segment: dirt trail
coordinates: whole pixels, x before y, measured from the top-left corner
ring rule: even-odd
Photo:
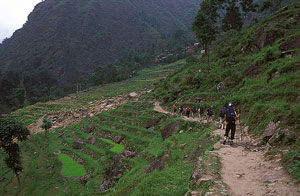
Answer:
[[[278,155],[271,157],[265,156],[261,148],[256,145],[258,142],[248,136],[246,132],[242,134],[245,135],[232,145],[225,145],[221,144],[223,136],[225,131],[222,129],[217,129],[212,133],[215,135],[220,135],[221,141],[215,144],[216,151],[212,151],[219,156],[222,164],[221,173],[222,181],[229,186],[229,190],[230,196],[283,196],[300,196],[300,189],[299,185],[295,184],[287,172],[280,166],[281,157]],[[171,114],[170,112],[166,111],[160,106],[158,102],[155,102],[154,110],[167,114]],[[183,119],[192,121],[197,120],[192,118],[183,118]],[[240,130],[238,129],[236,134],[237,138],[240,136]],[[216,195],[212,193],[211,195]]]
[[[161,113],[172,115],[173,115],[175,114],[168,111],[165,110],[161,107],[159,102],[155,102],[154,105],[154,110]],[[200,119],[198,118],[189,117],[189,118],[186,116],[181,116],[182,119],[187,121],[196,122],[200,122]],[[206,120],[202,120],[202,122],[206,123],[208,121]]]
[[[293,181],[287,172],[280,165],[281,158],[280,154],[271,157],[266,156],[260,147],[252,144],[257,142],[249,137],[248,135],[244,135],[243,139],[235,142],[233,145],[224,145],[220,143],[215,144],[215,148],[221,148],[215,152],[221,157],[222,170],[221,171],[222,180],[230,187],[231,196],[242,196],[246,195],[261,196],[300,196],[300,187],[296,184]],[[218,129],[214,131],[215,135],[219,134],[222,138],[224,134],[224,130]],[[238,130],[235,136],[240,136],[240,130]]]

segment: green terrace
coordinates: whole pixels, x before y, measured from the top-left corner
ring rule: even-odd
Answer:
[[[120,95],[127,94],[131,92],[136,91],[136,92],[151,88],[153,83],[157,82],[168,74],[172,72],[185,64],[185,60],[180,60],[180,61],[167,65],[160,67],[152,67],[139,71],[136,76],[130,79],[119,82],[112,83],[90,88],[85,91],[80,93],[78,98],[76,98],[76,94],[72,94],[66,97],[57,100],[44,103],[39,103],[19,109],[9,115],[17,119],[26,125],[33,123],[44,115],[46,114],[69,110],[72,109],[76,109],[90,106],[90,103],[104,98],[108,98]]]
[[[60,195],[64,194],[71,195],[139,195],[146,194],[181,195],[188,191],[191,172],[193,168],[194,160],[213,145],[209,138],[211,129],[195,123],[182,121],[176,118],[155,112],[151,103],[146,101],[141,103],[133,102],[122,105],[116,109],[109,112],[103,112],[91,118],[86,118],[75,124],[49,133],[47,138],[43,133],[31,135],[29,139],[21,144],[24,170],[21,174],[21,184],[18,188],[14,174],[1,163],[1,184],[0,195]],[[111,160],[126,149],[135,153],[135,158],[124,158],[122,162],[122,175],[111,189],[100,193],[99,188],[108,171]],[[178,122],[183,133],[177,133],[164,140],[161,136],[161,128],[172,122]],[[144,171],[151,162],[162,157],[168,151],[171,156],[165,160],[165,170],[155,170],[145,175]],[[146,123],[155,118],[162,119],[150,129],[144,128]],[[85,184],[80,184],[80,178],[86,174],[92,174]],[[115,142],[116,136],[121,137],[121,141]],[[73,146],[79,142],[79,147]]]

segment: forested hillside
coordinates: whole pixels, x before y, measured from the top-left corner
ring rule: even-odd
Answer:
[[[28,17],[27,21],[22,28],[16,31],[11,38],[5,40],[0,46],[0,86],[1,90],[0,107],[0,113],[7,113],[14,109],[41,101],[58,98],[76,90],[75,84],[81,82],[83,88],[94,85],[101,85],[106,83],[120,81],[131,77],[136,74],[136,71],[154,64],[154,60],[157,55],[170,49],[181,48],[193,43],[195,39],[191,32],[191,24],[198,9],[201,0],[192,0],[187,2],[179,0],[152,0],[148,1],[124,0],[113,1],[107,0],[47,0],[39,3]],[[181,58],[185,57],[183,52]]]
[[[172,40],[176,31],[190,31],[190,27],[199,6],[200,0],[193,0],[186,2],[178,0],[174,1],[169,0],[165,1],[160,0],[142,1],[128,0],[124,1],[94,0],[49,0],[39,3],[28,17],[28,20],[22,28],[16,31],[10,39],[4,41],[0,47],[0,68],[3,73],[7,71],[26,71],[47,70],[57,79],[60,85],[65,84],[71,84],[79,81],[86,77],[98,67],[106,63],[112,63],[119,59],[121,55],[128,55],[129,51],[143,55],[147,51],[149,55],[157,50],[158,45],[163,44],[167,40]],[[146,61],[151,62],[150,56]]]

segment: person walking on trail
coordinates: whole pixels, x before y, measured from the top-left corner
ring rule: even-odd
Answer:
[[[212,109],[209,105],[209,107],[207,111],[207,122],[211,122],[212,121],[213,111],[212,113]]]
[[[239,116],[234,110],[233,105],[230,101],[227,108],[226,107],[226,112],[225,116],[227,124],[224,137],[224,141],[223,144],[225,144],[228,138],[229,133],[231,130],[231,136],[229,141],[232,145],[235,136],[236,126],[235,122],[236,120]]]
[[[200,106],[198,110],[199,114],[199,120],[202,121],[202,119],[204,111],[203,107]]]
[[[183,112],[183,107],[181,106],[180,105],[179,110],[180,116],[182,116]]]
[[[186,111],[186,115],[189,119],[190,111],[190,106],[187,106]]]
[[[192,106],[192,110],[191,108],[192,114],[193,119],[195,116],[195,112],[196,114],[197,110],[195,106]]]
[[[172,107],[173,109],[174,115],[176,115],[177,109],[176,105],[174,103]]]
[[[219,128],[221,129],[225,129],[226,124],[225,121],[226,107],[226,105],[224,105],[224,107],[220,110],[219,117],[220,122],[219,120],[220,125]]]

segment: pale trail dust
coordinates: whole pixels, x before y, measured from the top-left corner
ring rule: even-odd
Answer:
[[[175,116],[175,115],[174,113],[170,112],[165,110],[161,107],[159,102],[154,102],[154,110],[158,112],[171,115]],[[179,117],[181,117],[184,120],[194,122],[200,122],[200,118],[199,120],[199,117],[194,117],[196,118],[190,117],[188,117],[184,115],[183,115]],[[208,121],[203,119],[201,122],[207,123],[206,122]],[[180,115],[176,115],[177,116],[178,116]]]
[[[253,145],[258,142],[251,139],[248,134],[243,132],[244,136],[240,138],[240,141],[235,141],[235,144],[231,145],[225,145],[221,144],[222,141],[215,144],[215,149],[219,149],[213,152],[220,157],[222,167],[221,170],[221,177],[223,182],[229,186],[229,196],[300,196],[300,188],[298,184],[294,183],[289,174],[280,166],[281,158],[280,154],[272,157],[270,156],[265,156],[258,146]],[[159,104],[159,102],[155,102],[154,106],[154,110],[166,114],[172,114],[172,113],[164,110]],[[226,131],[223,129],[218,129],[213,132],[214,135],[220,135],[221,139]],[[185,120],[196,121],[197,118],[190,118],[184,117]],[[238,129],[236,134],[237,138],[240,134],[240,130]]]

